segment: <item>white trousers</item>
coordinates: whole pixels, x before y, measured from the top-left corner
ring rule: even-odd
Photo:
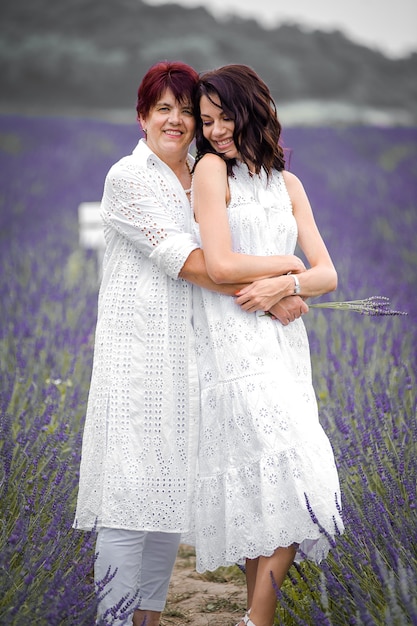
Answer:
[[[101,528],[98,532],[96,544],[96,558],[94,572],[95,582],[99,597],[97,624],[116,624],[120,626],[132,626],[133,612],[136,608],[159,612],[164,609],[170,580],[179,545],[181,533],[150,532],[108,528]],[[111,579],[103,586],[102,582],[108,579],[110,574]]]

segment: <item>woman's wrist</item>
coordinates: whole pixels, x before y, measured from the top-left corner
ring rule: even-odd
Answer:
[[[300,285],[299,279],[297,275],[298,274],[290,274],[290,275],[294,281],[294,286],[293,295],[299,295],[301,290]]]
[[[276,274],[278,276],[283,276],[289,274],[296,273],[300,273],[306,269],[302,262],[299,258],[294,255],[283,255],[277,257]]]

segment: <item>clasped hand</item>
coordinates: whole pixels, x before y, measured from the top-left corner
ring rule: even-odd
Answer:
[[[284,295],[286,282],[282,281],[282,277],[274,277],[255,281],[242,289],[236,295],[236,303],[244,310],[249,312],[262,311],[267,311],[275,318],[285,326],[302,315],[308,312],[309,308],[305,301],[299,296],[294,295],[288,296]]]

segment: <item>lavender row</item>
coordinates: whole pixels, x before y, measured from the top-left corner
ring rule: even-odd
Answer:
[[[416,521],[416,318],[415,293],[417,272],[416,233],[417,129],[363,128],[290,128],[283,133],[291,170],[302,178],[339,274],[339,288],[333,296],[337,301],[362,299],[377,295],[388,296],[394,308],[408,312],[406,317],[362,317],[346,311],[311,310],[306,318],[311,344],[314,376],[322,422],[332,441],[341,476],[346,533],[338,539],[330,558],[319,568],[307,564],[293,569],[281,592],[276,624],[417,624],[415,590],[417,586]],[[131,125],[118,125],[96,120],[0,116],[0,268],[0,329],[0,506],[2,525],[0,536],[0,623],[15,626],[26,623],[80,626],[93,624],[95,605],[91,576],[94,560],[94,538],[72,530],[82,427],[91,369],[97,294],[96,253],[79,249],[77,208],[81,201],[99,201],[106,171],[115,160],[133,149],[139,133],[133,118]]]

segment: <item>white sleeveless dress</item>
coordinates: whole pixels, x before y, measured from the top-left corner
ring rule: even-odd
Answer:
[[[270,556],[278,546],[300,545],[296,560],[307,558],[320,562],[327,554],[335,536],[344,530],[341,517],[339,481],[331,445],[319,422],[315,393],[312,385],[309,346],[304,324],[300,318],[286,327],[261,313],[249,314],[241,310],[232,297],[194,288],[194,323],[201,392],[201,414],[196,491],[194,541],[196,548],[198,571],[213,570],[220,566],[243,562],[246,557]],[[297,238],[297,227],[288,193],[281,173],[276,171],[268,182],[264,172],[259,176],[250,176],[246,166],[238,164],[229,180],[231,199],[228,209],[234,251],[253,255],[294,254]]]

